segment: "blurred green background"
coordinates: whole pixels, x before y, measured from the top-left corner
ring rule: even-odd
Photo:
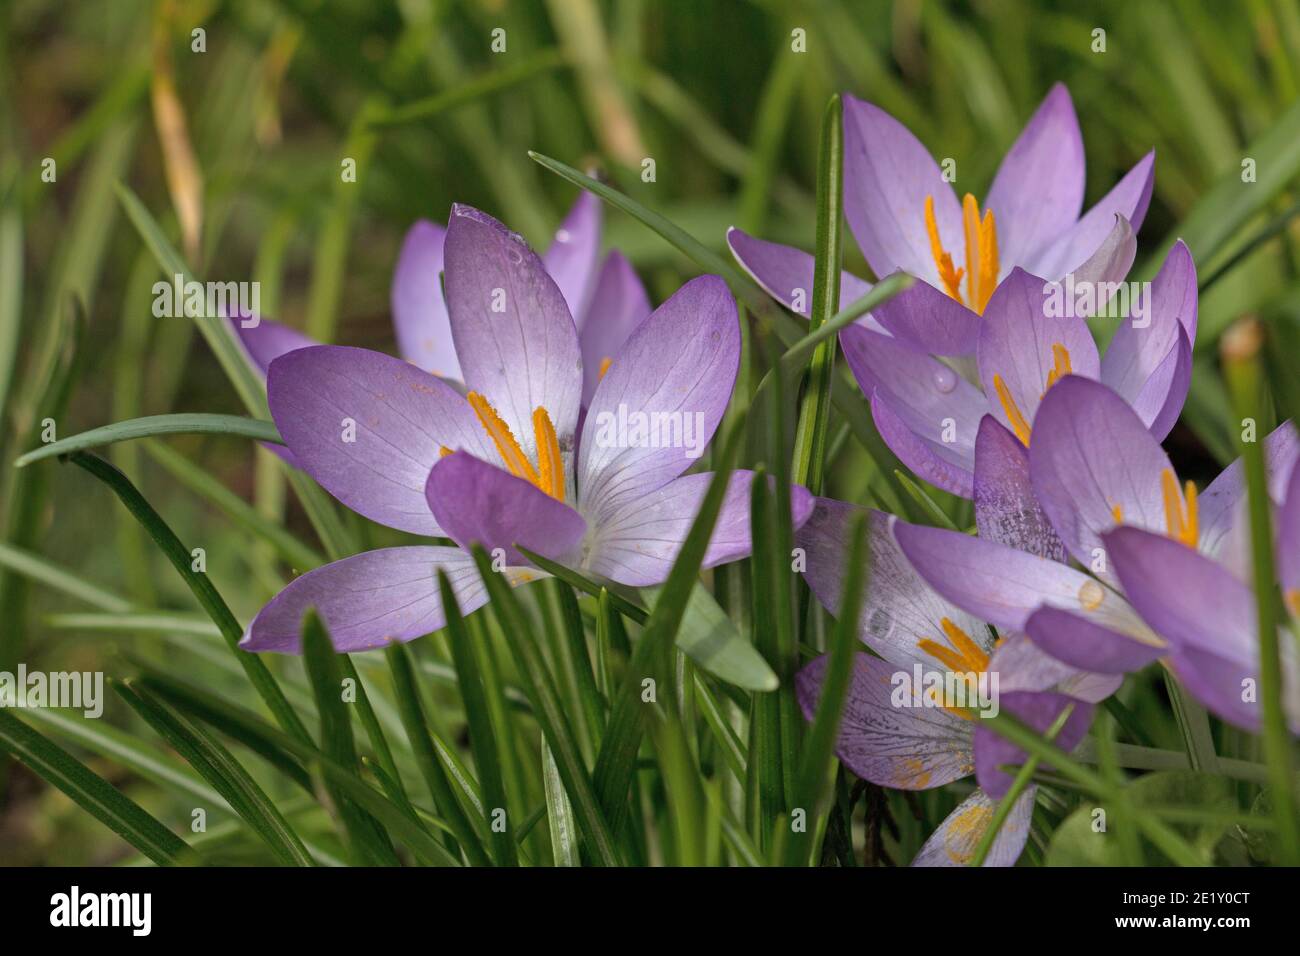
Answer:
[[[223,374],[188,320],[153,318],[150,287],[161,274],[121,209],[113,184],[129,183],[207,279],[260,281],[262,311],[322,339],[393,351],[387,292],[400,241],[415,218],[444,220],[452,201],[479,205],[544,247],[576,191],[528,159],[528,149],[599,170],[622,190],[722,252],[727,226],[811,248],[817,131],[827,97],[841,90],[878,103],[914,130],[937,157],[957,157],[963,184],[987,185],[1004,151],[1054,81],[1068,84],[1084,131],[1090,204],[1151,147],[1157,154],[1154,200],[1140,235],[1139,269],[1147,268],[1177,234],[1189,240],[1203,282],[1226,263],[1235,266],[1202,296],[1197,379],[1184,421],[1170,439],[1182,473],[1202,480],[1233,454],[1233,425],[1214,370],[1216,336],[1241,314],[1263,315],[1287,342],[1300,313],[1294,186],[1300,165],[1300,1],[1043,2],[1039,0],[750,2],[329,0],[119,0],[85,3],[9,0],[0,20],[0,488],[4,488],[0,566],[0,665],[121,671],[115,652],[124,646],[232,694],[247,694],[221,647],[171,635],[96,632],[68,614],[123,605],[193,609],[189,593],[121,507],[83,473],[48,463],[16,473],[9,465],[49,415],[62,436],[121,419],[170,411],[242,412]],[[187,438],[112,448],[112,459],[132,476],[184,540],[206,548],[209,575],[243,621],[287,578],[286,569],[234,519],[229,493],[313,540],[268,456],[237,440]],[[0,800],[0,864],[101,863],[122,858],[123,844],[28,772],[9,766]],[[658,302],[696,270],[656,235],[611,209],[605,239],[628,253]],[[189,803],[84,747],[68,727],[41,725],[151,810],[181,820]],[[852,466],[836,468],[837,494],[857,498],[865,485]],[[70,596],[68,571],[103,590]],[[122,705],[111,699],[105,724],[131,725]],[[57,580],[29,564],[31,551],[53,563]],[[356,159],[357,182],[341,182],[340,162]],[[72,297],[85,303],[85,328],[76,333]],[[1243,160],[1255,160],[1256,182],[1242,182]],[[643,159],[655,160],[655,181],[642,181]],[[804,30],[806,53],[792,50],[793,30]],[[41,178],[45,159],[54,160],[54,182]],[[855,248],[848,267],[868,275]]]

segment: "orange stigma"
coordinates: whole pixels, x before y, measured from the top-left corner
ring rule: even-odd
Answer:
[[[993,378],[995,391],[1014,432],[1023,445],[1028,446],[1031,438],[1031,426],[1018,406],[1005,381],[1000,374],[995,373]],[[1070,353],[1064,345],[1058,342],[1052,345],[1053,367],[1049,370],[1041,397],[1057,382],[1072,371]]]

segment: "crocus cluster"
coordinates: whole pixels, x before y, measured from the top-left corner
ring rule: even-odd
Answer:
[[[1162,446],[1188,398],[1197,325],[1197,275],[1189,248],[1176,241],[1150,284],[1126,283],[1154,181],[1150,153],[1085,213],[1083,142],[1068,91],[1054,87],[1003,160],[983,201],[953,191],[955,162],[937,163],[910,131],[873,104],[845,99],[845,215],[875,276],[906,272],[920,281],[840,333],[842,349],[884,442],[918,477],[974,503],[975,532],[913,524],[878,511],[868,511],[870,565],[837,754],[859,778],[880,786],[919,791],[974,777],[976,785],[923,845],[914,865],[968,865],[985,841],[984,865],[1014,865],[1030,833],[1036,788],[1013,791],[1009,770],[1027,759],[985,720],[1004,711],[1071,751],[1087,735],[1094,711],[1133,672],[1158,663],[1223,720],[1252,731],[1260,726],[1260,662],[1243,463],[1233,463],[1203,489],[1180,478]],[[735,301],[720,278],[696,277],[655,309],[628,262],[615,251],[601,259],[600,209],[590,196],[577,202],[543,257],[485,212],[457,204],[446,228],[421,221],[407,235],[394,276],[392,306],[400,358],[355,348],[318,345],[274,322],[238,330],[250,362],[263,373],[285,456],[349,508],[382,525],[440,541],[360,553],[299,576],[258,613],[243,639],[246,650],[297,652],[303,614],[316,607],[341,651],[361,650],[430,633],[445,623],[436,572],[445,572],[465,613],[488,600],[469,547],[482,544],[512,585],[545,576],[523,552],[533,552],[599,580],[638,588],[664,582],[699,509],[711,474],[692,469],[726,411],[738,371],[742,340]],[[849,529],[861,507],[792,489],[793,520],[810,590],[832,615],[841,607]],[[1283,604],[1300,619],[1300,436],[1288,422],[1263,439]],[[806,316],[815,266],[808,254],[732,230],[727,239],[738,261],[776,300]],[[748,556],[751,472],[732,475],[704,566]],[[1293,641],[1281,641],[1287,721],[1300,734],[1300,669]],[[798,673],[795,691],[807,717],[816,711],[830,660],[821,656]],[[845,272],[841,298],[858,299],[871,283]],[[1008,793],[1015,799],[991,840],[986,835]],[[1111,319],[1107,348],[1094,336]]]
[[[1082,217],[1083,143],[1068,94],[1057,85],[1004,158],[982,207],[969,193],[959,203],[944,170],[909,131],[874,105],[846,98],[844,207],[854,238],[877,277],[903,270],[921,281],[842,332],[839,341],[886,444],[918,477],[974,503],[976,535],[872,514],[870,582],[857,632],[870,652],[857,657],[837,753],[863,780],[904,790],[936,787],[974,772],[979,785],[931,837],[914,862],[919,865],[967,864],[1010,781],[999,766],[1022,763],[1025,756],[951,699],[933,700],[933,671],[979,679],[1001,691],[1000,707],[1043,731],[1073,702],[1055,743],[1068,751],[1086,734],[1092,706],[1117,690],[1127,674],[1159,661],[1221,719],[1252,731],[1260,728],[1260,664],[1242,462],[1235,462],[1203,490],[1180,479],[1162,446],[1188,395],[1197,325],[1197,274],[1188,247],[1176,241],[1150,285],[1125,283],[1152,188],[1153,155],[1147,156]],[[1278,583],[1289,614],[1300,618],[1300,440],[1289,422],[1264,439],[1269,491],[1276,513]],[[728,238],[737,261],[775,298],[804,315],[814,266],[807,254],[732,230]],[[838,609],[850,505],[818,498],[814,514],[798,535],[808,552],[807,583],[829,612]],[[1013,864],[1024,844],[1033,802],[1032,787],[1019,796],[985,859],[986,865]],[[1300,674],[1294,641],[1281,640],[1286,717],[1300,734]],[[828,662],[819,657],[799,675],[799,698],[811,717]],[[845,272],[841,299],[858,298],[871,285]],[[1103,317],[1119,320],[1103,352],[1093,334]]]

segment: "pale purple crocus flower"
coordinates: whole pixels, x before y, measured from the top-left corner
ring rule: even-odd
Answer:
[[[555,282],[577,324],[584,368],[582,400],[585,407],[594,394],[601,371],[652,309],[646,291],[627,259],[615,249],[601,256],[603,214],[600,199],[585,191],[577,198],[541,260]],[[420,368],[460,387],[464,377],[452,338],[450,320],[442,286],[446,229],[423,218],[410,227],[403,241],[392,279],[390,303],[399,356]],[[311,338],[281,323],[265,320],[233,323],[251,365],[264,377],[271,362],[286,352],[316,344]]]
[[[268,402],[277,427],[302,468],[343,504],[379,523],[418,535],[450,538],[458,545],[394,547],[355,555],[314,570],[293,581],[254,618],[241,645],[249,651],[298,652],[302,614],[316,607],[340,651],[355,651],[410,640],[441,628],[445,622],[436,571],[446,571],[464,613],[488,600],[468,545],[481,543],[512,585],[542,576],[516,548],[517,544],[600,579],[637,587],[663,583],[696,515],[712,475],[686,472],[714,434],[730,398],[739,365],[740,333],[736,304],[723,281],[710,275],[691,280],[635,329],[599,378],[577,441],[585,369],[578,332],[559,285],[523,240],[485,213],[455,205],[443,246],[448,325],[465,393],[408,362],[363,349],[314,345],[274,359],[268,371]],[[733,474],[704,562],[709,567],[749,553],[749,472]],[[812,507],[806,490],[793,495],[796,525]]]
[[[987,473],[977,464],[975,500],[978,519],[982,501],[1015,493],[1023,517],[1010,524],[1051,530],[1056,552],[1033,557],[984,534],[977,538],[942,529],[900,525],[894,530],[901,547],[921,576],[950,601],[1002,628],[1023,630],[1040,649],[1070,666],[1106,674],[1129,673],[1170,654],[1170,640],[1134,602],[1104,535],[1121,524],[1168,537],[1190,553],[1198,550],[1238,581],[1247,578],[1241,542],[1244,482],[1240,461],[1230,466],[1199,495],[1191,484],[1180,485],[1170,461],[1140,416],[1124,399],[1098,382],[1067,375],[1048,392],[1033,422],[1035,437],[1026,454],[1004,428],[986,417],[980,440],[997,446],[1008,461],[1015,453],[1027,467]],[[1274,498],[1281,497],[1281,479],[1290,472],[1300,446],[1289,422],[1264,440]],[[1062,563],[1075,558],[1086,572]]]
[[[1085,318],[1060,307],[1059,289],[1018,268],[993,293],[978,329],[976,357],[977,383],[972,383],[942,361],[908,347],[898,339],[860,325],[848,327],[839,336],[847,361],[870,403],[875,423],[884,441],[913,472],[940,488],[969,499],[974,493],[974,447],[980,421],[989,413],[1025,443],[1030,445],[1034,415],[1048,390],[1067,373],[1103,381],[1129,402],[1158,442],[1174,425],[1188,393],[1197,320],[1196,272],[1190,253],[1181,241],[1174,245],[1150,288],[1144,316],[1122,320],[1104,356],[1100,354]]]
[[[844,101],[845,149],[844,210],[852,232],[871,269],[880,279],[901,271],[923,280],[875,311],[874,321],[913,349],[934,355],[967,356],[976,349],[981,318],[997,286],[1018,268],[1056,282],[1071,274],[1079,283],[1117,282],[1126,275],[1136,253],[1135,235],[1145,216],[1153,185],[1154,153],[1146,154],[1099,203],[1081,215],[1085,184],[1083,141],[1073,104],[1065,86],[1054,86],[1004,158],[987,195],[982,215],[976,198],[968,192],[960,202],[951,184],[957,176],[955,161],[948,159],[943,169],[909,130],[879,107],[846,95]],[[733,228],[728,237],[735,258],[778,300],[805,314],[811,292],[812,258],[799,250],[760,240]],[[847,272],[842,281],[842,301],[853,301],[871,286]]]
[[[892,535],[895,518],[868,509],[870,578],[858,624],[859,637],[880,657],[856,654],[837,746],[838,756],[856,775],[877,785],[909,790],[931,789],[974,774],[980,786],[956,807],[924,844],[912,865],[951,866],[968,864],[991,820],[997,800],[1008,791],[1012,778],[1000,767],[1025,761],[1024,753],[984,726],[967,707],[1006,709],[1041,732],[1049,728],[1069,704],[1074,707],[1056,743],[1071,750],[1087,732],[1095,702],[1113,693],[1118,680],[1079,672],[1047,657],[1020,635],[1008,635],[998,643],[985,623],[943,599],[914,571]],[[806,580],[821,603],[834,614],[841,606],[845,559],[852,519],[862,508],[819,497],[811,517],[797,532],[797,543],[807,555]],[[1036,788],[1030,787],[1017,799],[984,864],[1009,867],[1017,859],[1026,841]],[[813,719],[829,659],[822,655],[796,675],[796,693],[807,719]],[[944,683],[968,678],[980,688],[975,702],[965,685]]]

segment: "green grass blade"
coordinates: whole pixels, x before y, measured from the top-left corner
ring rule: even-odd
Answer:
[[[61,567],[34,553],[0,542],[0,567],[53,588],[68,596],[105,611],[116,612],[127,612],[131,607],[130,602],[71,571]]]
[[[562,66],[565,60],[558,49],[545,49],[522,59],[511,66],[489,72],[444,92],[378,113],[369,122],[370,128],[388,128],[419,123],[525,82]]]
[[[843,220],[843,123],[840,97],[832,97],[824,111],[818,173],[816,244],[813,293],[811,306],[810,331],[814,332],[838,312],[843,258],[842,224]],[[820,343],[814,351],[796,429],[792,479],[816,494],[820,493],[823,482],[831,402],[830,394],[837,341],[832,338]]]
[[[1271,779],[1270,791],[1283,861],[1290,866],[1300,865],[1300,814],[1295,796],[1293,747],[1284,706],[1285,693],[1279,631],[1279,614],[1272,526],[1272,509],[1262,443],[1256,440],[1241,443],[1241,453],[1246,477],[1250,538],[1259,645],[1261,719],[1263,742]],[[1260,352],[1263,345],[1263,331],[1256,320],[1244,320],[1225,335],[1222,348],[1224,372],[1237,414],[1241,420],[1259,423],[1264,412],[1265,390]]]
[[[510,734],[510,727],[495,725],[482,677],[466,625],[450,582],[443,570],[438,570],[440,593],[447,620],[446,629],[469,731],[470,744],[482,793],[494,863],[512,866],[518,865],[517,849],[510,816],[498,741],[499,736]],[[505,814],[499,823],[496,815],[498,810]]]
[[[412,752],[438,812],[443,816],[472,866],[492,865],[473,826],[458,802],[431,736],[411,664],[409,650],[402,644],[393,644],[385,650],[393,677],[396,701]]]
[[[257,509],[229,489],[210,473],[167,445],[157,442],[147,442],[145,452],[183,485],[216,507],[236,524],[270,544],[276,553],[292,568],[301,573],[323,565],[327,561],[321,554],[299,540],[280,523],[271,520],[259,513]]]
[[[87,768],[68,753],[6,711],[0,708],[0,748],[21,762],[119,835],[128,843],[159,865],[184,865],[198,862],[197,856],[191,848],[156,819],[102,778]]]
[[[657,699],[674,707],[672,649],[721,507],[735,458],[744,435],[745,417],[741,414],[734,423],[715,462],[715,472],[695,520],[657,600],[650,619],[639,638],[621,686],[613,698],[611,714],[598,756],[594,773],[595,785],[603,810],[618,833],[626,808],[628,793],[649,708],[642,700],[644,678],[654,677],[658,685]]]
[[[865,514],[857,514],[850,529],[850,543],[844,574],[844,587],[832,641],[829,661],[811,728],[804,742],[794,798],[794,808],[805,810],[806,818],[803,830],[787,835],[785,865],[807,865],[813,845],[814,823],[824,811],[829,796],[832,766],[843,712],[853,671],[854,657],[859,645],[858,627],[868,571],[867,525]]]
[[[214,788],[264,842],[281,862],[288,865],[311,866],[315,863],[300,839],[276,808],[274,803],[248,774],[228,750],[205,730],[185,718],[130,682],[122,683],[114,681],[113,686],[121,698],[141,717]]]
[[[164,435],[187,434],[222,434],[284,444],[272,422],[236,416],[201,413],[182,413],[150,416],[104,426],[34,448],[16,459],[14,467],[23,467],[36,461],[124,441]]]
[[[548,822],[554,862],[557,867],[575,867],[580,865],[580,857],[577,832],[571,805],[563,786],[551,751],[544,740],[541,744],[542,768]]]
[[[157,512],[123,474],[105,460],[83,452],[73,452],[70,460],[106,484],[141,524],[183,579],[203,609],[218,627],[251,682],[275,718],[286,731],[303,741],[310,740],[306,728],[289,703],[265,664],[257,656],[238,650],[243,630],[205,573],[193,571],[191,554]]]
[[[549,748],[553,754],[559,774],[583,834],[586,855],[594,863],[605,866],[619,865],[612,829],[597,797],[597,791],[582,759],[577,740],[560,705],[559,697],[548,669],[532,636],[533,630],[517,598],[503,575],[493,570],[491,560],[481,546],[474,545],[473,552],[481,576],[488,590],[494,611],[500,618],[504,635],[524,682],[524,687]]]

